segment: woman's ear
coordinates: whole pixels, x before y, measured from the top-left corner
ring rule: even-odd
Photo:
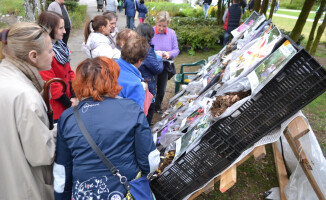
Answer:
[[[32,50],[28,53],[28,57],[31,62],[31,63],[36,64],[37,60],[37,52],[35,50]]]

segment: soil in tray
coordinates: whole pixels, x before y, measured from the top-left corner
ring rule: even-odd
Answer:
[[[217,96],[215,101],[214,101],[210,110],[212,115],[212,116],[217,117],[221,115],[227,108],[231,106],[238,101],[250,95],[252,93],[249,91],[245,92],[241,91],[240,92],[236,92],[228,93],[227,92],[225,96]]]

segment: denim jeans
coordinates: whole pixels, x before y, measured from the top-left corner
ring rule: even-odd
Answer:
[[[132,31],[134,27],[134,16],[130,17],[131,16],[127,16],[127,28],[131,29]]]
[[[209,7],[210,6],[206,3],[204,3],[203,6],[203,10],[205,17],[206,18],[207,18]]]
[[[230,37],[230,33],[229,33],[226,31],[224,31],[224,33],[223,46],[225,46],[229,41]]]

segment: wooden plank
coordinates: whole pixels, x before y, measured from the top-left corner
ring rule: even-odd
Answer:
[[[256,147],[253,151],[253,154],[256,161],[257,159],[257,161],[262,159],[265,158],[266,154],[266,152],[265,145],[260,146]]]
[[[213,180],[208,184],[207,184],[205,188],[207,189],[203,192],[206,194],[207,194],[212,191],[214,190],[214,180]]]
[[[191,196],[187,199],[189,200],[193,200],[197,197],[202,193],[206,191],[206,187],[203,188],[195,193]],[[216,177],[214,180],[211,181],[215,183],[220,180],[221,176]],[[208,185],[211,184],[210,182]]]
[[[292,123],[289,124],[284,132],[289,131],[294,139],[296,140],[298,139],[309,132],[309,127],[306,122],[302,116],[299,116],[297,117],[290,122]]]
[[[221,175],[220,187],[220,191],[223,193],[233,186],[236,182],[236,169],[237,169],[236,165],[234,165],[226,171]]]
[[[286,197],[284,193],[284,189],[286,185],[289,180],[287,174],[284,162],[281,154],[277,148],[276,143],[275,141],[272,145],[273,149],[273,153],[276,167],[277,175],[279,183],[280,193],[281,200],[286,200]]]
[[[301,149],[301,145],[299,141],[293,137],[298,135],[299,134],[290,132],[290,130],[297,131],[296,129],[286,129],[285,132],[285,136],[294,154],[298,160],[311,185],[315,192],[317,196],[320,200],[325,200],[325,198],[311,172],[312,169],[310,164],[306,156],[304,151]],[[291,121],[290,125],[292,123]]]

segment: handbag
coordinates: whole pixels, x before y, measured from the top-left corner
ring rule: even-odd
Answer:
[[[164,69],[167,71],[168,76],[168,80],[170,80],[176,73],[174,62],[170,60],[163,60]]]
[[[133,200],[155,200],[154,196],[151,190],[149,185],[149,181],[146,176],[143,176],[137,179],[133,180],[129,182],[126,177],[121,175],[118,170],[110,161],[99,148],[91,137],[86,128],[80,116],[77,106],[74,107],[74,112],[77,123],[83,135],[91,147],[97,155],[106,166],[112,173],[112,174],[116,176],[120,179],[120,183],[124,186],[127,191],[129,191],[132,196]]]
[[[153,98],[153,96],[150,92],[147,86],[147,89],[145,91],[145,97],[144,104],[144,108],[143,108],[145,116],[149,115],[148,114],[148,111],[152,102]]]

